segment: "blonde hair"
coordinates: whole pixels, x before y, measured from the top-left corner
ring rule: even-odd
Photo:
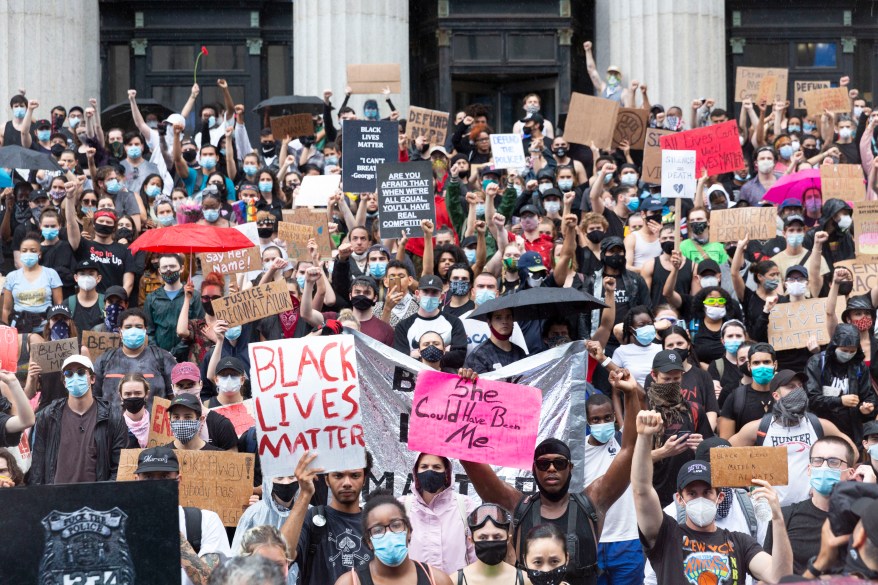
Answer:
[[[289,549],[285,539],[278,529],[270,525],[258,525],[246,531],[243,536],[241,544],[242,556],[249,556],[255,554],[257,549],[263,546],[275,546],[283,550],[285,556],[289,559]]]
[[[360,323],[354,314],[352,310],[347,308],[340,311],[337,316],[337,320],[344,325],[357,330],[360,331]]]

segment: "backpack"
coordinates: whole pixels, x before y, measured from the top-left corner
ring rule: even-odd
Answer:
[[[753,538],[757,538],[758,524],[753,503],[747,490],[742,488],[733,489],[735,496],[744,512],[747,522],[750,534]],[[686,520],[686,515],[685,508],[675,501],[676,510],[677,514],[676,519],[679,525],[685,524]]]
[[[755,446],[763,446],[766,434],[775,416],[771,413],[766,413],[762,418],[758,427]],[[810,412],[805,412],[805,416],[815,430],[818,440],[823,438],[824,432],[822,424],[817,416]]]
[[[304,563],[300,574],[299,583],[302,585],[308,585],[313,567],[314,559],[318,550],[320,542],[323,540],[326,530],[326,505],[318,505],[310,509],[306,516],[305,522],[310,522],[309,536]],[[320,523],[313,521],[317,515],[324,520]]]
[[[200,508],[186,506],[183,507],[186,533],[186,539],[192,547],[196,554],[199,553],[202,542],[202,516]]]
[[[73,294],[67,298],[67,305],[71,313],[71,317],[75,316],[77,304],[77,295]],[[104,307],[105,303],[105,297],[103,293],[98,293],[98,297],[97,304],[100,310],[102,318],[105,315]]]

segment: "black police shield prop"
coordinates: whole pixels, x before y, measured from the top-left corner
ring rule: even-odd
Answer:
[[[0,548],[0,583],[38,583],[42,585],[128,585],[152,583],[179,583],[180,575],[179,531],[177,481],[120,482],[20,487],[0,490],[0,510],[4,510],[0,524],[8,544]]]

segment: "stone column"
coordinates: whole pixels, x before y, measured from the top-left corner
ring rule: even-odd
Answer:
[[[99,49],[99,25],[98,0],[0,0],[0,54],[4,55],[0,63],[0,98],[3,102],[1,120],[9,119],[8,100],[21,88],[27,90],[27,98],[39,100],[40,106],[35,113],[36,118],[49,118],[53,107],[60,104],[68,109],[74,105],[88,107],[88,98],[100,98],[101,68]],[[99,103],[99,109],[108,105]]]
[[[401,72],[401,94],[390,94],[390,98],[403,117],[409,105],[409,20],[408,0],[347,0],[343,2],[320,0],[294,0],[293,44],[294,94],[322,97],[324,89],[331,89],[333,93],[332,103],[337,109],[343,101],[346,82],[346,65],[351,64],[384,63],[399,63]],[[382,118],[390,115],[381,93],[376,95],[353,94],[348,104],[362,115],[364,101],[371,98],[377,100]]]
[[[625,84],[635,79],[648,85],[648,93],[652,103],[661,103],[666,109],[675,104],[683,109],[685,121],[689,123],[692,100],[698,98],[716,98],[717,106],[728,109],[735,104],[727,104],[726,81],[726,66],[725,17],[723,0],[611,0],[596,2],[596,22],[595,57],[602,79],[606,79],[606,68],[610,65],[621,67]]]

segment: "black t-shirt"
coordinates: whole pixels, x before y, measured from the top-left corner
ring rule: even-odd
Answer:
[[[740,386],[731,392],[725,400],[720,416],[726,418],[734,420],[736,424],[736,432],[740,430],[745,424],[754,420],[759,420],[767,413],[771,412],[774,402],[771,392],[758,392],[753,387],[751,383],[745,386]],[[745,392],[743,407],[739,409],[736,408],[736,395],[741,392]]]
[[[764,549],[748,534],[718,529],[713,532],[696,531],[678,523],[676,519],[664,514],[661,527],[652,548],[648,548],[642,533],[640,537],[647,556],[657,576],[658,583],[673,585],[712,583],[727,585],[744,585],[751,560]],[[701,576],[704,572],[716,576]]]
[[[692,346],[699,361],[708,363],[722,357],[725,353],[725,349],[722,343],[720,330],[710,331],[702,319],[698,324],[698,329],[692,340]]]
[[[713,380],[719,381],[722,389],[718,401],[719,406],[722,407],[727,397],[734,389],[740,385],[743,374],[738,366],[736,362],[729,361],[725,356],[721,358],[723,365],[721,374],[717,364],[718,360],[715,360],[709,364],[708,373]]]
[[[692,367],[688,371],[684,372],[681,383],[681,392],[684,399],[691,403],[699,404],[704,412],[714,412],[719,413],[719,407],[713,385],[713,380],[707,372],[699,367]],[[644,389],[648,390],[651,385],[654,381],[652,375],[648,373],[644,385]]]
[[[614,211],[610,208],[605,206],[603,216],[608,222],[609,226],[604,237],[609,237],[614,236],[624,238],[624,223]]]
[[[793,573],[800,575],[806,570],[809,559],[818,554],[820,549],[820,539],[815,537],[822,529],[824,523],[829,513],[814,506],[810,498],[781,508],[793,553]],[[773,547],[772,522],[768,526],[764,544],[765,551],[771,554]]]
[[[237,446],[238,441],[238,437],[235,431],[233,423],[226,417],[219,413],[209,410],[206,417],[206,422],[210,444],[220,450],[227,450]]]
[[[442,308],[442,313],[446,315],[451,315],[460,318],[464,314],[474,309],[475,305],[473,300],[468,300],[467,302],[459,307],[452,307],[451,305],[447,305]]]
[[[96,299],[93,305],[88,308],[77,300],[75,306],[75,310],[71,308],[71,303],[65,301],[65,305],[73,312],[73,319],[79,331],[91,330],[98,325],[103,323],[105,316],[103,311],[103,307],[99,301],[101,299]]]
[[[352,514],[341,512],[326,505],[325,510],[325,526],[316,529],[312,521],[317,509],[313,507],[306,516],[302,528],[297,548],[296,562],[299,566],[299,572],[301,576],[307,559],[312,530],[318,530],[314,537],[318,548],[311,563],[309,581],[300,585],[321,585],[333,583],[343,574],[354,568],[369,562],[373,556],[363,539],[361,522],[362,512]]]
[[[467,356],[464,363],[464,367],[473,369],[475,372],[480,374],[493,371],[498,367],[503,367],[510,364],[527,357],[523,349],[512,343],[511,351],[506,351],[495,345],[490,338],[484,341],[471,352]]]
[[[76,253],[76,261],[89,260],[94,263],[102,278],[97,286],[98,292],[102,293],[112,286],[123,286],[124,274],[128,272],[135,273],[135,268],[133,258],[127,246],[118,243],[102,244],[93,240],[82,240]]]

